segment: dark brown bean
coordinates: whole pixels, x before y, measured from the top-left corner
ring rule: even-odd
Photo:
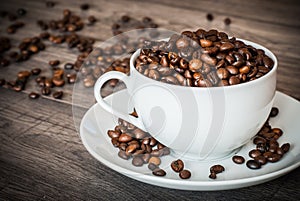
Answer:
[[[289,151],[290,147],[290,143],[284,143],[281,147],[281,149],[285,152],[283,153],[287,153]]]
[[[225,169],[222,165],[212,165],[214,166],[210,167],[210,172],[215,172],[217,174],[222,172],[226,170]]]
[[[245,160],[243,156],[241,156],[236,155],[232,157],[233,162],[235,162],[237,164],[242,164],[246,161]]]
[[[217,177],[216,173],[215,172],[211,172],[209,176],[209,178],[214,179],[218,178]]]
[[[191,176],[191,172],[190,171],[185,169],[185,170],[180,171],[179,175],[181,179],[189,179]]]
[[[32,92],[28,95],[30,99],[35,99],[39,98],[40,95],[39,94],[35,92]]]
[[[154,174],[152,175],[159,176],[165,176],[166,174],[166,173],[163,169],[157,168],[155,169],[154,169],[152,173]]]
[[[235,45],[229,42],[227,42],[223,43],[220,47],[220,51],[229,51],[233,49],[234,49],[235,46],[233,46]]]
[[[44,95],[50,95],[51,91],[49,87],[44,87],[41,89],[41,93]]]
[[[61,99],[63,96],[63,91],[56,91],[58,92],[54,92],[52,96],[53,96],[53,98],[57,99]]]
[[[119,150],[118,155],[119,157],[125,160],[127,160],[131,157],[127,155],[125,151],[121,150]]]
[[[182,160],[178,159],[179,160],[176,160],[171,163],[171,167],[175,172],[179,172],[183,170],[184,166],[184,164]]]
[[[273,162],[277,162],[281,159],[281,155],[277,154],[278,153],[274,153],[268,157],[267,160],[270,162],[275,163]]]
[[[217,74],[220,79],[228,79],[229,75],[229,71],[227,69],[223,68],[218,68],[217,70]]]
[[[279,109],[276,107],[272,107],[270,114],[270,117],[276,117],[278,114],[279,113]]]
[[[261,167],[261,165],[258,161],[254,160],[248,160],[246,164],[247,167],[251,169],[260,169]]]
[[[141,156],[134,156],[132,160],[132,164],[135,166],[141,166],[145,163],[144,162]]]
[[[119,137],[119,139],[118,137],[119,142],[126,142],[124,143],[131,141],[132,139],[131,135],[124,133],[122,133]]]
[[[204,39],[200,39],[200,43],[201,47],[206,48],[204,47],[209,47],[213,45],[213,42],[210,40]]]
[[[240,83],[240,79],[234,76],[231,76],[229,79],[229,84],[231,85],[235,85]]]
[[[249,152],[249,156],[252,158],[256,158],[256,157],[261,155],[261,152],[258,150],[254,149]]]
[[[201,56],[201,60],[206,63],[210,65],[211,65],[215,66],[217,63],[217,59],[212,57],[207,54],[202,54]]]
[[[253,159],[259,163],[259,164],[263,165],[267,163],[267,159],[262,155],[256,157]]]

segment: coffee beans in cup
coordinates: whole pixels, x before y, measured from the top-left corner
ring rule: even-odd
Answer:
[[[174,34],[166,41],[145,41],[144,47],[141,49],[140,54],[135,61],[135,68],[144,75],[152,79],[171,84],[194,87],[211,87],[233,85],[244,83],[260,78],[269,72],[274,67],[274,61],[261,49],[257,49],[250,45],[245,44],[244,42],[233,37],[229,38],[226,33],[215,30],[206,31],[201,28],[196,31],[183,31],[180,35]]]

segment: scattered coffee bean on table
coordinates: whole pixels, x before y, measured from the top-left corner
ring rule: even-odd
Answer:
[[[35,92],[32,92],[28,95],[30,99],[35,99],[39,98],[40,95],[39,94]]]
[[[208,21],[212,21],[214,18],[212,14],[210,13],[209,12],[206,16],[206,18]]]
[[[52,94],[53,98],[57,99],[61,99],[63,96],[63,91],[59,91],[55,92]]]
[[[230,25],[231,23],[231,19],[229,18],[225,18],[224,21],[225,25]]]

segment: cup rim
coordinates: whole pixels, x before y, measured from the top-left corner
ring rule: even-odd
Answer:
[[[276,73],[278,66],[278,62],[277,58],[272,51],[271,51],[267,48],[257,43],[248,40],[237,38],[235,39],[243,42],[247,45],[250,45],[257,49],[261,49],[264,50],[265,54],[271,58],[274,62],[273,68],[266,74],[261,77],[254,80],[234,85],[221,86],[203,87],[194,87],[178,85],[167,83],[152,79],[142,74],[136,70],[134,63],[139,54],[140,54],[141,48],[137,49],[134,53],[130,58],[130,72],[134,71],[137,75],[138,74],[144,78],[151,81],[160,83],[160,84],[169,86],[170,87],[186,89],[201,90],[218,90],[231,89],[235,89],[247,86],[251,88],[251,85],[256,85],[262,82],[263,82],[275,73]]]

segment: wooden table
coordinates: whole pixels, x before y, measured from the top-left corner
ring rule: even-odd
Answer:
[[[51,97],[44,96],[34,100],[28,98],[28,93],[37,89],[32,80],[24,91],[18,93],[9,89],[0,87],[0,200],[116,200],[120,199],[131,200],[263,200],[299,200],[300,172],[299,168],[280,178],[260,185],[235,190],[208,192],[196,192],[175,190],[157,187],[142,183],[126,177],[106,167],[91,156],[82,145],[79,135],[74,126],[72,115],[72,85],[66,85],[62,88],[65,93],[62,100],[56,100]],[[182,1],[166,0],[162,1],[156,0],[143,1],[125,0],[108,1],[102,0],[86,0],[92,7],[86,11],[80,11],[81,1],[57,1],[54,8],[46,8],[45,1],[31,0],[23,1],[19,0],[1,1],[0,9],[14,12],[21,7],[27,10],[27,15],[19,19],[27,24],[15,34],[11,35],[6,34],[6,28],[10,22],[6,19],[0,18],[0,35],[10,37],[14,46],[23,38],[36,36],[41,32],[36,23],[37,19],[47,20],[60,18],[63,9],[68,8],[84,18],[92,14],[99,20],[94,26],[85,28],[79,33],[85,36],[94,37],[99,42],[109,39],[112,35],[111,30],[111,25],[125,13],[140,20],[143,16],[151,16],[160,27],[176,31],[181,31],[186,29],[195,30],[200,27],[207,29],[214,28],[221,30],[237,37],[255,41],[267,47],[277,55],[279,61],[277,89],[295,98],[300,100],[300,70],[299,66],[300,58],[300,26],[299,15],[300,7],[298,1],[239,1],[235,0],[223,1],[200,1],[192,0]],[[47,76],[49,66],[47,64],[50,59],[58,59],[64,62],[73,62],[79,53],[68,49],[63,45],[51,45],[47,43],[46,50],[34,56],[28,61],[20,63],[14,63],[7,67],[0,68],[0,77],[9,80],[15,79],[17,71],[38,67],[42,68],[42,72]],[[227,16],[232,20],[232,24],[225,26],[223,21]],[[209,22],[206,18],[207,13],[213,13],[214,21]],[[83,107],[82,112],[88,109]]]

